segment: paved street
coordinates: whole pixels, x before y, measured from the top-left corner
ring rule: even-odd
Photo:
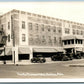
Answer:
[[[83,66],[84,62],[84,59],[75,59],[77,60],[67,61],[57,61],[49,63],[39,64],[25,65],[21,65],[17,66],[13,65],[0,65],[0,78],[84,78],[84,67],[71,67],[68,65],[77,64],[82,64]]]

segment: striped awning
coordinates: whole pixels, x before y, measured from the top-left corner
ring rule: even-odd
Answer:
[[[19,47],[18,52],[20,54],[29,54],[31,52],[29,48],[25,47]]]

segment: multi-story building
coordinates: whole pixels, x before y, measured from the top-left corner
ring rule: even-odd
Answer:
[[[64,48],[65,50],[69,49],[73,49],[75,47],[81,47],[83,51],[83,46],[84,28],[84,24],[76,23],[77,22],[68,21],[51,17],[46,16],[42,15],[35,14],[22,11],[17,10],[13,10],[9,12],[5,14],[0,16],[0,27],[1,31],[4,31],[4,33],[7,37],[6,44],[5,42],[4,48],[5,49],[1,48],[2,50],[0,58],[1,59],[1,63],[3,63],[3,58],[5,55],[6,61],[5,59],[6,63],[12,63],[16,64],[23,63],[29,63],[31,58],[37,54],[38,52],[38,55],[42,54],[47,57],[51,56],[51,55],[56,53],[57,52],[64,52]],[[76,39],[77,45],[73,43],[76,41],[73,39]]]

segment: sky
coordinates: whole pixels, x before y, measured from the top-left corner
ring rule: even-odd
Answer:
[[[81,23],[84,23],[84,2],[68,2],[70,1],[66,2],[60,2],[62,1],[58,2],[0,2],[0,15],[5,13],[13,9],[16,9],[29,12],[43,15],[57,18],[66,20],[73,21]]]

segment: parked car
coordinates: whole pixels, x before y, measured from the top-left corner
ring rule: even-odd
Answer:
[[[71,59],[69,60],[73,60],[73,53],[67,53],[66,56],[67,56]]]
[[[35,57],[31,59],[31,62],[34,63],[45,63],[46,61],[46,59],[42,57]]]
[[[52,61],[66,61],[70,60],[70,58],[64,54],[55,54],[57,55],[53,55],[51,58]]]
[[[81,59],[81,57],[80,53],[77,53],[72,56],[76,59]]]

